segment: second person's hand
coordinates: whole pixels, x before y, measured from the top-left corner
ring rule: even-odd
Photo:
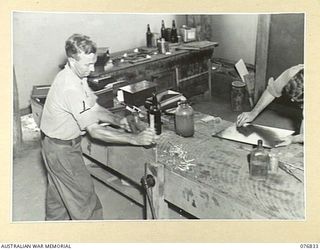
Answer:
[[[252,113],[253,112],[244,112],[239,115],[238,116],[236,122],[236,126],[239,127],[243,126],[246,123],[252,122],[253,121],[255,117]]]

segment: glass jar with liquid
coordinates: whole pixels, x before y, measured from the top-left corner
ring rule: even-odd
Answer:
[[[180,135],[184,137],[190,137],[194,135],[194,112],[192,108],[186,101],[182,101],[181,103],[180,101],[178,108],[176,109],[175,116],[175,128],[176,134]]]

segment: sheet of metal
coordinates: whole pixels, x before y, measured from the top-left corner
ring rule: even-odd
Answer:
[[[290,130],[283,129],[253,124],[249,124],[243,127],[237,127],[235,123],[229,127],[218,133],[211,136],[213,136],[221,138],[240,142],[255,145],[260,138],[263,142],[263,147],[271,148],[283,140],[280,139],[294,133],[294,131]]]

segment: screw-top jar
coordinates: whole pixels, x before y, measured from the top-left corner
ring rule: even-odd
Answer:
[[[244,82],[238,81],[234,81],[233,83],[232,81],[231,99],[231,107],[233,111],[242,111],[243,109],[244,100],[245,96],[245,89],[246,85]]]
[[[185,137],[189,137],[193,136],[194,132],[194,112],[192,108],[186,101],[182,101],[177,108],[175,114],[175,130],[177,134],[182,136]]]

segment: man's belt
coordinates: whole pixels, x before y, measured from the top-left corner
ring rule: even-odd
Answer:
[[[64,140],[50,137],[46,135],[42,132],[41,133],[41,137],[43,140],[45,136],[46,137],[52,141],[57,144],[66,145],[73,145],[79,143],[81,140],[81,136],[79,136],[73,139],[68,140]]]

